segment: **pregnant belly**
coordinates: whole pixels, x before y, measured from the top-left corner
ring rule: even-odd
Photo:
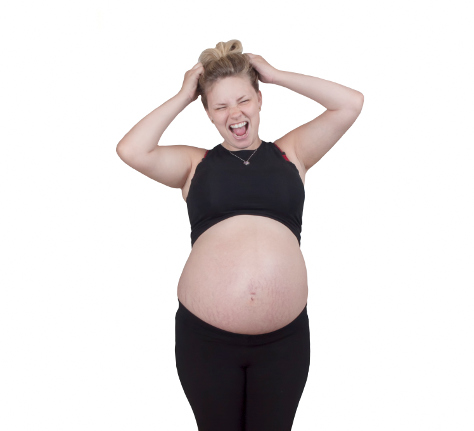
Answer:
[[[261,334],[274,331],[290,323],[299,315],[306,305],[308,294],[306,266],[297,239],[289,229],[278,221],[266,217],[246,215],[238,215],[225,220],[215,225],[202,234],[195,243],[178,283],[178,298],[183,305],[200,319],[218,328],[239,334]]]

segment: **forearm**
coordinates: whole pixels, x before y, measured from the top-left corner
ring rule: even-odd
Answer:
[[[311,99],[319,103],[330,110],[335,110],[350,107],[360,107],[363,97],[362,93],[358,91],[334,82],[311,76],[285,71],[278,70],[278,72],[275,76],[273,83],[287,88]]]
[[[170,124],[176,117],[190,102],[182,93],[178,93],[170,99],[154,110],[137,123],[121,140],[117,146],[117,151],[123,151],[137,153],[144,153],[152,151],[157,145],[163,133]]]

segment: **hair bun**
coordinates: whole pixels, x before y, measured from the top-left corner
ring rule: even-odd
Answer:
[[[242,54],[243,50],[242,43],[238,40],[234,39],[227,42],[221,42],[217,43],[215,48],[209,48],[202,52],[198,60],[204,67],[211,62],[216,61],[222,58],[232,54]]]
[[[199,57],[199,61],[202,65],[204,70],[199,76],[197,88],[197,93],[201,96],[201,100],[205,109],[208,110],[207,97],[207,93],[214,84],[224,78],[237,76],[248,79],[257,95],[259,91],[258,79],[258,72],[253,68],[248,55],[243,53],[242,43],[238,39],[233,39],[227,42],[218,42],[215,48],[210,48],[203,51]]]

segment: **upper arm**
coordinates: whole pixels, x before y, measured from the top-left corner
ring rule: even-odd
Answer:
[[[360,106],[335,110],[327,110],[314,119],[293,130],[280,139],[291,148],[301,164],[307,171],[327,153],[354,123],[361,111],[363,103],[363,95]]]
[[[136,170],[154,180],[172,188],[182,188],[186,182],[192,168],[192,161],[200,154],[206,151],[205,149],[184,145],[175,145],[161,146],[157,145],[151,152],[138,154],[123,148],[117,147],[117,152],[120,158],[127,164]]]

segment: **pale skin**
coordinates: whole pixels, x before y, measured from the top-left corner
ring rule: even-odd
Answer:
[[[354,123],[362,109],[364,98],[361,92],[339,84],[312,76],[279,70],[268,63],[262,56],[247,53],[252,65],[257,71],[261,82],[285,87],[309,98],[325,107],[326,111],[310,121],[289,132],[275,142],[297,166],[303,179],[307,171],[313,166],[326,154]],[[183,190],[183,198],[186,199],[190,182],[197,164],[202,158],[206,150],[192,145],[157,145],[164,131],[179,113],[198,97],[196,90],[199,77],[204,69],[201,63],[197,63],[194,67],[186,72],[181,90],[173,97],[145,117],[131,129],[117,145],[117,152],[123,161],[140,172],[165,185]],[[258,148],[261,141],[258,135],[262,97],[261,91],[256,93],[248,78],[235,76],[222,79],[213,85],[207,93],[208,105],[206,112],[224,140],[223,146],[232,151]],[[244,121],[249,123],[248,138],[244,140],[235,140],[228,126]]]

